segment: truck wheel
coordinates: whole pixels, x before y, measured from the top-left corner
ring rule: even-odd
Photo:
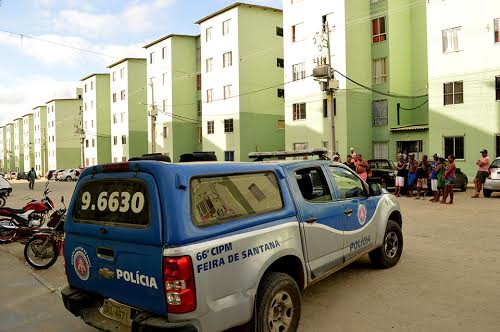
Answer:
[[[295,280],[288,274],[277,272],[267,272],[264,276],[259,286],[257,294],[255,312],[255,331],[262,332],[266,331],[275,332],[292,332],[296,331],[299,323],[301,311],[301,297],[299,288]]]
[[[491,197],[492,192],[491,190],[483,189],[483,193],[484,197],[488,197],[487,198]]]
[[[369,253],[370,260],[375,267],[384,269],[392,267],[396,265],[400,259],[402,253],[403,245],[403,237],[402,233],[401,228],[395,221],[389,220],[386,229],[383,243],[381,247],[376,249]]]

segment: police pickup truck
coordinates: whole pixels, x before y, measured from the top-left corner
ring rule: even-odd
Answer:
[[[65,228],[64,256],[68,285],[62,292],[65,308],[93,327],[107,331],[220,331],[243,325],[257,331],[296,331],[301,313],[301,291],[368,253],[373,264],[380,268],[388,268],[397,264],[402,253],[403,244],[401,212],[397,200],[377,184],[369,186],[346,166],[321,159],[317,160],[272,160],[264,162],[231,163],[227,162],[177,163],[140,160],[88,167],[81,174],[69,207]],[[282,158],[316,154],[322,157],[324,150],[287,153],[263,153],[250,155],[258,161],[272,157]]]

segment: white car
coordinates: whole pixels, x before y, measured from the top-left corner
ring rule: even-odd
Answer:
[[[61,181],[77,181],[79,177],[80,173],[81,172],[77,169],[65,169],[67,170],[60,171],[57,173],[57,177],[56,180]]]
[[[486,180],[483,186],[483,193],[485,197],[490,197],[493,192],[499,192],[500,190],[500,157],[497,157],[492,163],[489,167],[490,174],[488,178]]]

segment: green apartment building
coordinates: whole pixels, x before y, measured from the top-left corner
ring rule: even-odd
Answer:
[[[6,131],[5,126],[1,126],[3,127],[0,127],[0,172],[5,173],[7,172],[6,165],[6,157],[5,153],[6,149],[5,150],[6,140]]]
[[[35,150],[34,141],[34,115],[31,113],[25,115],[22,117],[23,121],[23,145],[24,163],[24,167],[23,171],[27,172],[33,167],[35,167],[35,161],[34,154]]]
[[[47,107],[44,105],[33,108],[34,122],[34,143],[35,165],[35,169],[38,175],[44,175],[48,170],[48,162],[47,139]]]
[[[286,149],[292,150],[325,147],[332,153],[332,124],[335,123],[335,148],[344,158],[351,147],[366,158],[384,158],[395,159],[397,152],[415,152],[418,158],[423,153],[429,153],[428,139],[427,70],[426,6],[426,0],[323,1],[320,6],[312,7],[309,0],[297,2],[284,1],[285,78],[285,99]],[[328,112],[327,98],[320,85],[310,76],[317,64],[327,60],[326,33],[322,33],[327,23],[330,29],[331,51],[331,64],[340,85],[331,104],[333,112]]]
[[[4,127],[5,129],[5,156],[6,156],[5,160],[6,160],[5,164],[6,170],[7,172],[14,171],[15,171],[14,147],[14,122],[8,124]]]

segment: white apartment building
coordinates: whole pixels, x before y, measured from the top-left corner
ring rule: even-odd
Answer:
[[[283,67],[282,11],[274,8],[240,3],[236,3],[197,21],[201,30],[201,79],[203,151],[215,151],[218,160],[233,161],[248,161],[248,153],[255,151],[284,150],[283,103]]]
[[[91,74],[82,79],[83,87],[83,123],[85,134],[84,150],[85,166],[89,166],[111,162],[111,130],[110,95],[110,74]]]
[[[5,126],[1,126],[3,127],[0,127],[0,172],[6,173],[5,172],[7,171],[6,166],[5,146],[6,142],[6,130]]]
[[[6,171],[14,171],[15,169],[14,154],[14,124],[13,122],[8,124],[4,127],[6,132],[5,146],[6,164]]]
[[[33,112],[34,142],[34,163],[35,171],[40,175],[44,176],[48,170],[47,141],[47,107],[44,105],[33,108]]]
[[[445,155],[454,154],[457,159],[457,164],[470,178],[475,174],[476,168],[475,162],[480,156],[480,150],[487,149],[491,158],[500,156],[500,6],[500,0],[482,0],[474,3],[464,0],[429,0],[427,6],[428,60],[429,90],[429,118],[431,150]]]
[[[24,148],[23,144],[24,140],[23,127],[24,129],[23,122],[23,117],[14,119],[14,158],[15,168],[14,168],[16,172],[24,171]]]
[[[169,34],[144,46],[148,53],[147,66],[147,86],[148,120],[148,151],[167,154],[176,162],[182,154],[201,150],[201,133],[199,133],[201,116],[201,77],[199,73],[200,57],[199,36]],[[152,146],[152,126],[151,115],[156,116],[155,135],[155,147]]]
[[[23,147],[24,163],[24,167],[23,171],[27,172],[35,167],[34,148],[34,117],[32,113],[24,115],[22,118],[23,120]]]
[[[140,156],[148,152],[147,118],[146,81],[146,59],[140,58],[125,58],[109,66],[110,74],[111,132],[111,154],[112,162],[120,162],[125,161],[132,157]]]

